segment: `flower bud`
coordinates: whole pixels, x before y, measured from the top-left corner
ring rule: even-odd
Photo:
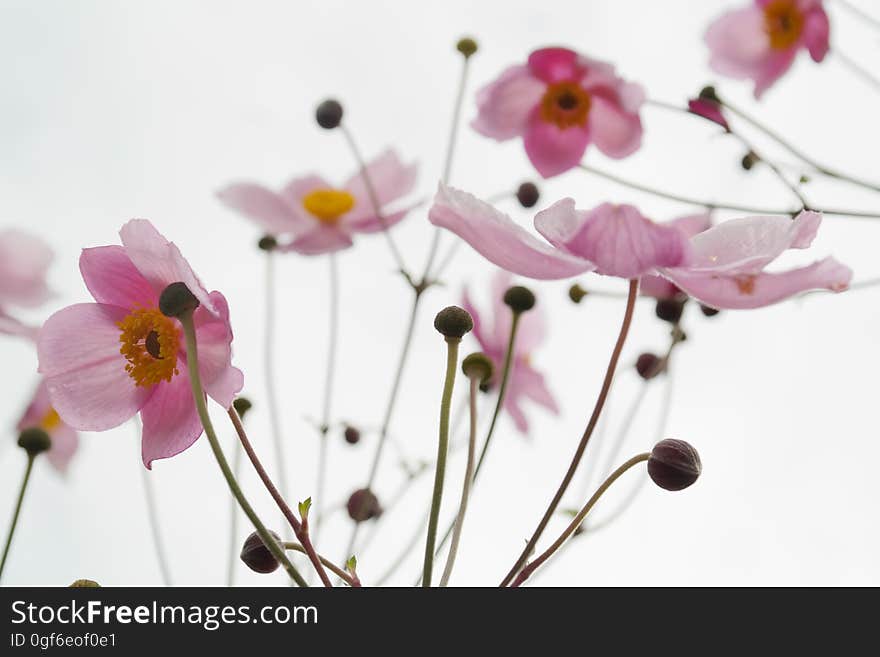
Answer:
[[[19,435],[18,445],[26,451],[29,457],[33,457],[51,448],[51,439],[47,432],[41,428],[37,427],[25,428]]]
[[[590,293],[586,290],[576,283],[572,285],[569,289],[568,294],[572,302],[579,304],[582,300],[585,297]]]
[[[659,299],[656,304],[655,309],[655,313],[658,318],[672,324],[677,324],[681,319],[687,297],[675,297],[667,299]]]
[[[701,473],[701,461],[695,448],[685,441],[674,439],[664,439],[655,445],[647,464],[648,473],[652,480],[660,487],[670,491],[677,491],[688,487],[696,481]]]
[[[356,444],[360,441],[361,435],[360,431],[356,428],[350,425],[345,427],[344,433],[344,437],[345,441],[349,444]]]
[[[175,282],[167,286],[160,295],[159,302],[159,309],[165,316],[179,318],[195,310],[199,306],[199,302],[184,282]]]
[[[741,161],[741,165],[744,170],[748,171],[752,169],[754,165],[760,162],[760,158],[757,154],[752,151],[750,151],[744,155]]]
[[[470,57],[478,51],[478,43],[473,39],[469,37],[464,37],[459,40],[456,45],[456,49],[466,58]]]
[[[638,356],[636,363],[636,369],[640,377],[645,380],[653,379],[663,371],[663,360],[655,354],[646,352]]]
[[[336,128],[340,125],[343,115],[343,107],[339,102],[333,99],[328,99],[317,105],[315,117],[319,126],[328,130]]]
[[[489,381],[485,381],[481,383],[480,382],[479,389],[482,393],[487,393],[491,391],[493,386],[491,382]]]
[[[538,188],[533,182],[524,182],[517,188],[516,197],[520,204],[525,208],[531,208],[536,205],[540,197],[540,193]]]
[[[473,320],[470,314],[465,310],[457,306],[448,306],[439,312],[436,316],[434,322],[435,329],[447,338],[460,339],[467,333],[473,329]]]
[[[714,86],[708,85],[703,87],[699,93],[699,98],[703,100],[710,101],[716,103],[721,103],[720,98],[718,97]]]
[[[251,410],[252,404],[248,398],[244,397],[237,397],[233,402],[233,406],[238,415],[243,419],[246,413]]]
[[[513,312],[518,314],[529,311],[535,306],[536,300],[534,293],[526,287],[520,286],[513,286],[506,291],[503,298],[503,302],[510,307]]]
[[[368,489],[357,489],[350,497],[347,503],[347,510],[351,519],[359,523],[378,517],[382,514],[382,509],[376,496]]]
[[[712,317],[716,315],[720,312],[719,310],[711,307],[704,304],[700,304],[700,309],[704,316],[708,317]]]
[[[275,250],[277,247],[277,240],[274,236],[270,235],[266,235],[261,237],[257,244],[258,248],[265,251],[269,252]]]
[[[96,581],[88,579],[77,579],[69,585],[69,588],[102,588]]]
[[[494,368],[491,359],[483,353],[479,352],[475,352],[465,357],[462,363],[462,370],[466,377],[479,379],[480,383],[487,382],[492,378]]]
[[[267,574],[275,571],[280,565],[270,550],[262,540],[257,532],[254,532],[248,536],[243,545],[240,555],[240,559],[252,570],[259,573]],[[271,536],[280,544],[282,542],[280,537],[275,533],[270,531]]]

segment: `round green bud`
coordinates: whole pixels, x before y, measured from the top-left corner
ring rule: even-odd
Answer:
[[[245,397],[237,397],[233,402],[233,406],[235,410],[241,418],[244,418],[245,414],[252,409],[252,404],[250,400]]]
[[[478,49],[478,44],[473,38],[465,37],[459,40],[456,45],[456,49],[467,59],[476,53]]]
[[[720,103],[720,99],[717,94],[714,86],[708,85],[703,87],[699,93],[699,99],[709,101],[716,103]]]
[[[465,375],[470,378],[476,378],[482,383],[490,381],[493,375],[494,367],[490,358],[481,352],[476,352],[465,357],[462,363],[462,370]]]
[[[575,283],[569,289],[568,294],[571,301],[577,304],[581,302],[584,297],[588,295],[588,291],[581,287],[579,284]]]
[[[18,445],[26,451],[29,456],[33,457],[50,449],[51,445],[51,439],[46,431],[38,427],[25,428],[19,435]]]
[[[465,310],[457,306],[448,306],[439,312],[436,316],[434,322],[435,329],[447,338],[459,339],[469,332],[473,329],[473,320],[470,314]]]
[[[102,588],[99,584],[93,580],[87,579],[78,579],[69,585],[69,588]]]
[[[526,287],[520,286],[513,286],[506,291],[503,298],[504,303],[511,308],[514,313],[521,313],[529,311],[535,306],[536,300],[534,293]]]
[[[159,300],[159,309],[165,316],[179,318],[194,311],[200,304],[198,300],[189,289],[185,283],[181,282],[174,282],[167,286],[160,295]]]
[[[275,250],[277,247],[277,240],[274,236],[270,235],[265,235],[259,239],[257,245],[259,249],[269,252]]]

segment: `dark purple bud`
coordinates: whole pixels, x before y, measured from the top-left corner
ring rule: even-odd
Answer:
[[[360,441],[361,435],[360,431],[356,428],[350,425],[345,427],[344,434],[344,438],[347,443],[352,445],[356,444]]]
[[[340,125],[343,115],[343,108],[341,104],[334,99],[328,99],[319,104],[316,110],[316,120],[320,127],[328,130],[336,128]]]
[[[368,489],[357,489],[350,497],[347,504],[347,510],[350,518],[356,522],[363,522],[378,517],[382,514],[382,509],[376,496]]]
[[[513,286],[506,291],[503,298],[503,302],[515,313],[522,313],[530,310],[536,305],[536,299],[534,293],[526,287],[520,286]]]
[[[636,361],[636,369],[640,377],[646,380],[652,379],[663,371],[663,360],[655,354],[646,352],[641,354]]]
[[[467,333],[473,329],[473,320],[469,313],[463,309],[457,306],[449,306],[440,311],[436,316],[434,322],[434,326],[436,330],[448,338],[460,339]]]
[[[531,208],[536,205],[540,197],[540,193],[538,188],[533,182],[524,182],[517,188],[516,197],[520,204],[525,208]]]
[[[172,317],[179,318],[194,311],[199,305],[199,301],[190,290],[184,282],[175,282],[168,285],[160,294],[158,305],[161,312],[168,317]]]
[[[655,445],[647,464],[648,473],[652,480],[660,487],[670,491],[677,491],[688,487],[696,481],[701,473],[701,463],[700,458],[695,448],[685,441],[674,439],[664,439]]]
[[[687,297],[674,297],[666,299],[659,299],[656,304],[655,311],[656,316],[662,320],[676,325],[680,320],[682,316]]]
[[[700,304],[700,308],[702,313],[707,317],[712,317],[716,315],[720,312],[719,310],[711,307],[704,304]]]
[[[269,549],[262,540],[258,533],[254,532],[248,536],[243,545],[240,555],[240,559],[252,570],[256,572],[265,574],[273,572],[279,567],[279,563]],[[278,543],[282,543],[280,537],[272,531],[269,532]]]

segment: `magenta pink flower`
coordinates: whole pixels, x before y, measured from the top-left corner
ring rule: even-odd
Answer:
[[[587,271],[626,278],[658,274],[705,305],[721,309],[754,308],[769,305],[807,290],[822,289],[838,292],[847,289],[853,272],[832,258],[780,273],[767,273],[764,268],[789,248],[808,248],[818,229],[822,216],[814,212],[802,212],[798,217],[762,216],[731,220],[687,238],[687,231],[699,228],[702,218],[686,218],[691,227],[654,224],[631,206],[602,205],[588,212],[575,210],[572,199],[561,200],[535,217],[535,227],[553,246],[543,243],[491,206],[466,193],[441,185],[428,216],[432,223],[450,229],[491,262],[514,273],[536,279],[565,279]]]
[[[705,39],[711,51],[710,66],[718,73],[736,78],[753,80],[755,84],[754,94],[758,98],[790,68],[799,50],[805,48],[815,62],[822,62],[829,49],[829,20],[820,0],[755,0],[752,6],[731,11],[721,16],[708,28]]]
[[[393,150],[388,150],[366,166],[367,177],[374,187],[376,201],[382,210],[384,221],[377,217],[367,184],[360,172],[354,175],[341,187],[335,187],[316,174],[292,180],[278,193],[254,183],[234,183],[220,190],[218,196],[222,202],[254,221],[269,234],[285,239],[280,244],[280,249],[311,255],[335,252],[352,246],[353,233],[370,233],[380,231],[397,223],[405,217],[411,207],[389,211],[384,208],[411,192],[415,184],[417,169],[415,164],[403,165]]]
[[[534,220],[535,227],[551,244],[546,244],[515,224],[509,217],[469,194],[441,184],[429,213],[430,221],[455,233],[493,263],[516,274],[538,279],[554,279],[567,278],[588,271],[630,279],[652,272],[658,267],[676,267],[686,265],[689,259],[689,245],[687,235],[676,227],[659,225],[642,216],[634,206],[603,204],[589,211],[576,211],[573,199],[564,199],[537,214]]]
[[[46,272],[54,257],[52,250],[43,240],[18,230],[9,229],[0,232],[0,332],[34,339],[38,330],[22,323],[7,312],[7,306],[30,308],[38,306],[45,302],[51,295],[46,283]]]
[[[51,404],[45,380],[41,380],[35,391],[32,400],[18,423],[16,428],[19,432],[31,428],[39,428],[45,431],[51,437],[51,448],[45,453],[52,466],[60,473],[66,472],[70,462],[76,451],[79,443],[78,433],[62,420]]]
[[[179,322],[158,311],[158,296],[171,283],[183,281],[201,303],[194,315],[199,352],[199,370],[207,394],[226,409],[243,386],[243,374],[231,365],[231,344],[233,337],[226,300],[220,292],[207,292],[178,249],[145,220],[131,220],[120,229],[122,245],[83,249],[79,265],[86,285],[96,302],[69,306],[51,316],[40,331],[37,342],[40,372],[44,375],[52,405],[65,423],[79,430],[100,431],[116,427],[140,412],[143,423],[142,448],[143,463],[150,469],[152,460],[171,457],[189,448],[203,431],[192,397],[182,328]]]
[[[543,375],[533,368],[530,355],[544,340],[546,332],[544,317],[539,307],[521,316],[519,325],[503,408],[509,413],[520,433],[528,433],[528,422],[522,408],[523,399],[529,399],[555,414],[559,412],[558,405],[546,386]],[[472,303],[467,289],[464,293],[462,305],[471,315],[474,321],[473,335],[477,340],[482,351],[493,361],[494,375],[491,385],[499,385],[511,331],[511,311],[503,302],[503,296],[511,285],[512,277],[508,272],[501,270],[493,277],[491,285],[492,304],[491,308],[493,317],[491,327],[481,319],[480,314]]]
[[[509,67],[494,81],[477,92],[478,115],[472,124],[473,128],[485,136],[501,141],[522,136],[529,159],[542,176],[549,177],[565,172],[578,164],[591,141],[606,155],[616,158],[626,157],[640,147],[642,127],[638,112],[644,100],[644,92],[639,85],[625,82],[616,75],[613,67],[606,63],[591,59],[565,48],[546,48],[532,52],[526,64]]]
[[[681,290],[667,279],[655,274],[648,274],[641,276],[639,290],[642,295],[653,297],[657,299],[670,299],[682,294]],[[675,227],[682,231],[687,238],[691,237],[710,228],[711,224],[711,216],[708,212],[680,217],[667,222],[663,225]]]
[[[725,131],[729,131],[730,127],[724,115],[718,102],[709,99],[701,98],[688,100],[688,108],[690,112],[715,123],[722,127]]]

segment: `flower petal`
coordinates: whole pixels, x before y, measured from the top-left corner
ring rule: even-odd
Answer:
[[[543,375],[526,363],[519,363],[516,371],[518,386],[520,393],[555,414],[559,413],[560,409],[555,399],[549,390],[547,386]]]
[[[0,308],[0,334],[3,334],[23,337],[29,340],[35,341],[39,331],[38,327],[26,325],[6,313]]]
[[[325,190],[335,188],[321,176],[314,174],[310,174],[305,176],[292,179],[286,184],[281,193],[281,196],[288,208],[292,208],[298,211],[303,207],[303,199],[310,193],[316,190]]]
[[[229,320],[229,313],[227,301],[221,293],[215,291],[211,293],[212,300],[220,316],[215,316],[198,308],[194,314],[198,351],[199,370],[203,385],[208,395],[224,408],[229,409],[236,395],[243,388],[243,373],[231,365],[233,332]]]
[[[821,223],[822,215],[811,211],[803,211],[793,220],[785,216],[754,216],[729,220],[696,235],[691,240],[693,255],[691,270],[733,273],[754,273],[761,270],[786,250],[792,248],[806,249],[813,240]]]
[[[770,41],[764,28],[764,18],[763,9],[752,6],[747,8],[735,10],[725,13],[710,25],[705,36],[705,40],[711,52],[710,67],[718,73],[736,78],[756,78],[771,53]]]
[[[590,141],[591,137],[588,127],[574,126],[564,129],[559,128],[556,124],[544,121],[538,112],[534,112],[530,118],[524,138],[525,150],[532,164],[544,178],[555,176],[571,169],[579,164]]]
[[[829,19],[821,4],[817,4],[814,8],[807,12],[803,28],[802,39],[808,50],[812,59],[816,62],[822,62],[828,52],[830,47],[829,39],[830,35],[830,30]]]
[[[51,446],[46,455],[50,463],[56,471],[62,474],[66,473],[70,463],[79,445],[79,437],[77,432],[67,425],[62,423],[57,427],[50,431]]]
[[[471,315],[473,322],[473,328],[471,333],[479,344],[481,351],[486,352],[493,348],[487,342],[488,335],[484,330],[480,314],[472,302],[467,287],[463,291],[461,303],[462,308]]]
[[[722,127],[725,131],[729,131],[730,127],[721,109],[719,103],[705,99],[697,98],[688,101],[688,111],[703,118],[713,122]]]
[[[279,245],[279,250],[285,252],[294,251],[303,255],[319,255],[336,252],[350,247],[354,244],[350,235],[337,226],[328,226],[319,224],[310,230],[295,238],[292,242]]]
[[[180,252],[177,246],[163,237],[149,221],[142,219],[135,219],[126,223],[120,231],[121,240],[128,256],[134,265],[153,287],[158,295],[170,284],[176,282],[183,282],[205,308],[216,314],[207,291]]]
[[[592,142],[606,155],[615,158],[622,158],[635,152],[641,146],[642,132],[642,124],[637,113],[627,112],[618,104],[606,98],[595,95],[592,98],[589,116],[589,131]]]
[[[455,233],[491,262],[507,270],[530,278],[545,279],[561,279],[568,278],[593,269],[593,264],[562,252],[540,241],[515,223],[506,215],[468,193],[449,187],[441,183],[429,213],[429,221]]]
[[[846,290],[852,277],[852,270],[830,257],[807,266],[779,273],[735,274],[702,273],[679,269],[664,270],[660,272],[688,294],[706,305],[720,309],[738,309],[757,308],[773,304],[805,291],[816,289],[826,289],[836,292]]]
[[[415,186],[418,168],[416,164],[403,165],[394,149],[388,149],[366,165],[366,176],[372,185],[380,208],[410,193]],[[343,188],[356,198],[355,206],[342,220],[356,222],[362,218],[375,216],[375,209],[363,173],[359,171],[346,182]]]
[[[264,230],[273,235],[285,234],[296,231],[302,224],[302,218],[293,209],[288,201],[282,196],[258,184],[243,182],[228,185],[217,192],[217,198],[227,206],[255,222]]]
[[[547,83],[552,83],[567,80],[579,81],[584,74],[583,61],[576,52],[569,49],[558,47],[538,49],[531,53],[528,59],[528,68],[532,75]]]
[[[79,261],[79,266],[84,282],[97,303],[107,304],[129,309],[139,305],[146,307],[155,307],[158,301],[158,295],[152,286],[136,268],[122,246],[114,245],[101,247],[83,249]]]
[[[538,214],[535,220],[536,228],[555,245],[596,264],[596,271],[603,274],[625,278],[639,277],[656,267],[671,266],[681,266],[689,262],[690,250],[687,238],[683,232],[673,227],[656,224],[643,216],[635,207],[628,205],[614,205],[606,203],[586,212],[575,210],[574,203],[571,199],[565,199]]]
[[[19,230],[10,229],[0,232],[0,303],[28,307],[35,307],[46,301],[51,295],[46,283],[46,273],[54,257],[51,248],[41,239]]]
[[[150,470],[153,460],[168,458],[187,450],[199,437],[203,430],[193,399],[188,372],[185,367],[181,367],[179,374],[173,377],[170,382],[162,382],[154,387],[153,395],[140,411],[143,422],[142,443],[142,458],[145,466]]]
[[[415,204],[399,211],[388,213],[383,213],[383,217],[381,220],[373,214],[369,213],[351,218],[347,215],[343,217],[342,224],[346,229],[354,232],[367,233],[375,233],[392,227],[406,217],[409,212],[422,204]]]
[[[119,329],[116,325],[127,313],[126,309],[100,304],[78,304],[62,309],[51,316],[42,327],[37,340],[39,370],[46,378],[49,395],[53,406],[67,425],[80,430],[101,431],[120,425],[135,414],[150,395],[149,389],[137,386],[125,370],[126,361],[119,352]]]
[[[514,66],[505,70],[500,77],[478,91],[477,96],[478,115],[471,124],[472,128],[483,135],[501,141],[522,135],[525,131],[532,111],[540,102],[546,90],[546,84],[532,75],[527,66]]]

